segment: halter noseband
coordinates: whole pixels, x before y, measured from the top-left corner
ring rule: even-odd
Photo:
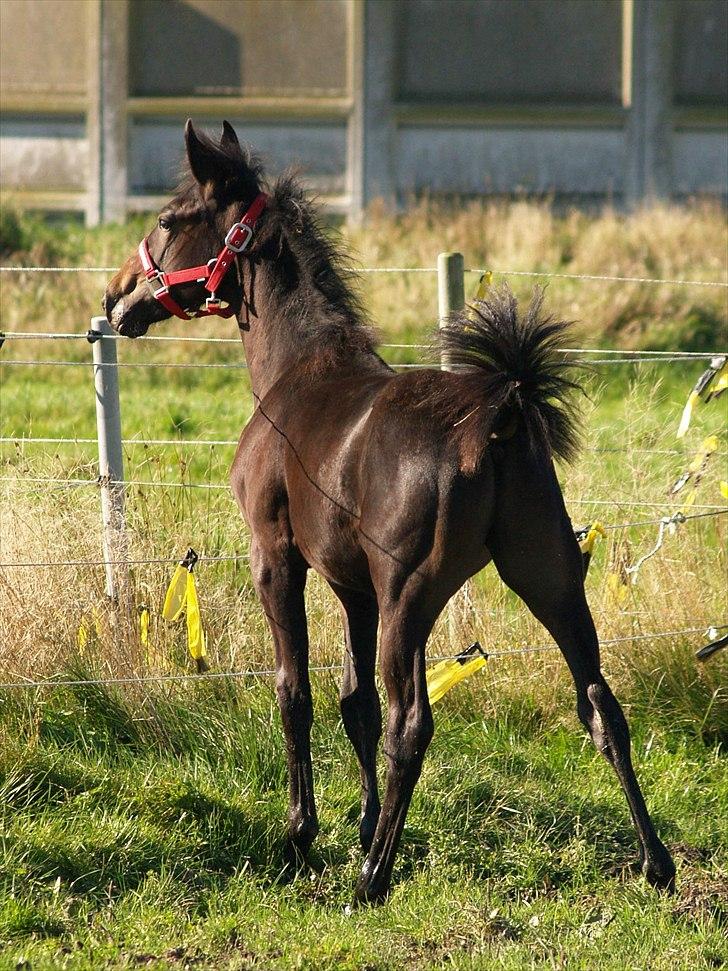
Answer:
[[[216,295],[216,291],[238,255],[247,248],[252,238],[255,225],[268,201],[267,194],[260,192],[241,219],[233,225],[226,235],[223,247],[217,257],[203,265],[165,273],[156,264],[150,254],[146,237],[139,243],[138,252],[146,278],[150,285],[154,298],[164,306],[172,315],[185,320],[213,315],[228,318],[234,315],[234,310],[230,306],[222,307]],[[204,307],[194,312],[184,310],[171,295],[170,289],[173,285],[192,282],[203,283],[210,295],[205,301]],[[155,289],[156,283],[161,284]]]

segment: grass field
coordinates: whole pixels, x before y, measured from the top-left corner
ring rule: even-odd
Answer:
[[[263,677],[237,681],[0,691],[0,969],[7,968],[657,968],[718,968],[727,961],[728,886],[727,657],[718,655],[702,666],[693,657],[708,625],[726,623],[726,516],[686,522],[645,565],[621,606],[609,595],[608,575],[655,546],[656,524],[609,530],[596,549],[586,588],[602,640],[605,670],[631,721],[637,770],[660,832],[677,857],[677,895],[657,896],[632,871],[637,846],[617,781],[586,740],[575,716],[572,687],[557,652],[500,657],[436,705],[436,733],[405,829],[391,900],[383,908],[344,914],[361,860],[356,845],[358,773],[338,716],[335,671],[315,676],[315,768],[321,828],[312,872],[290,881],[283,870],[282,837],[286,806],[285,763],[271,679]],[[439,249],[460,248],[469,267],[724,281],[726,232],[724,212],[706,205],[591,217],[522,202],[468,205],[454,212],[424,202],[398,218],[374,210],[363,228],[342,230],[362,266],[432,266]],[[233,448],[185,445],[192,439],[235,439],[252,406],[245,370],[129,367],[120,372],[124,437],[174,439],[174,447],[125,445],[126,475],[147,484],[129,486],[127,511],[131,557],[178,557],[190,544],[207,555],[245,553],[247,537],[224,483]],[[680,412],[701,364],[596,366],[586,378],[585,449],[576,465],[558,469],[574,524],[600,519],[609,526],[655,519],[678,508],[666,495],[709,432],[723,437],[698,491],[698,505],[721,507],[718,481],[726,478],[725,397],[697,412],[686,440],[674,439]],[[152,609],[151,645],[143,650],[135,630],[112,621],[98,567],[0,568],[0,672],[3,680],[190,672],[182,630],[158,619],[172,564],[138,564],[130,574],[131,599]],[[36,477],[94,478],[94,444],[3,444],[1,562],[99,559],[101,541],[97,490],[31,481]],[[562,280],[549,284],[549,309],[577,321],[577,341],[598,347],[713,350],[728,346],[725,289]],[[93,385],[89,366],[2,366],[0,435],[86,439],[95,436]],[[198,579],[213,670],[269,668],[271,645],[243,561],[201,564]],[[447,608],[432,637],[431,655],[451,654],[477,638],[491,651],[549,644],[546,634],[488,568]],[[1,330],[83,332],[100,299],[103,275],[19,275],[0,279]],[[115,266],[141,235],[140,223],[88,232],[72,226],[47,226],[6,214],[2,224],[3,263]],[[427,274],[364,275],[361,294],[387,344],[426,342],[436,320],[436,280]],[[236,345],[122,342],[118,351],[123,364],[243,362]],[[338,664],[343,646],[334,601],[315,577],[308,590],[313,664]],[[6,341],[1,360],[90,361],[85,341]],[[233,336],[234,327],[217,321],[162,325],[157,333]],[[393,362],[417,362],[419,350],[388,348],[382,353]],[[79,652],[77,628],[94,611],[88,646]],[[513,289],[526,300],[533,281],[513,276]],[[694,628],[696,633],[651,639],[650,633]],[[213,489],[165,488],[164,483],[220,486]]]

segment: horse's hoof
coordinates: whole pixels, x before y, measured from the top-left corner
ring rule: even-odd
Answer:
[[[365,863],[364,867],[355,888],[352,904],[352,908],[364,906],[379,906],[387,899],[389,892],[389,885],[378,879],[376,873],[372,874]]]
[[[380,906],[387,900],[389,890],[375,890],[363,887],[359,883],[355,889],[352,901],[346,911],[349,916],[354,910],[365,906],[370,907]]]
[[[295,852],[305,859],[319,831],[318,821],[314,818],[308,818],[304,819],[298,819],[290,822],[288,832],[288,842]]]
[[[645,858],[642,862],[642,873],[649,884],[656,889],[672,894],[675,890],[676,874],[675,865],[667,849],[663,847],[661,852],[657,855]]]
[[[302,872],[308,869],[307,856],[291,839],[287,839],[285,843],[283,855],[284,859],[284,873],[288,879],[293,879]]]

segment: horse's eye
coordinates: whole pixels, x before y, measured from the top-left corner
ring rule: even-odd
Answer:
[[[158,222],[159,227],[164,230],[170,230],[172,226],[172,222],[169,218],[163,217],[159,217]]]

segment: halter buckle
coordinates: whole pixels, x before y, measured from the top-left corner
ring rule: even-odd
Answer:
[[[221,300],[214,294],[213,294],[205,300],[204,308],[207,314],[214,315],[221,307]]]
[[[245,250],[249,244],[253,236],[253,231],[252,227],[242,222],[239,222],[234,224],[228,232],[225,238],[225,246],[236,254],[238,254]]]

